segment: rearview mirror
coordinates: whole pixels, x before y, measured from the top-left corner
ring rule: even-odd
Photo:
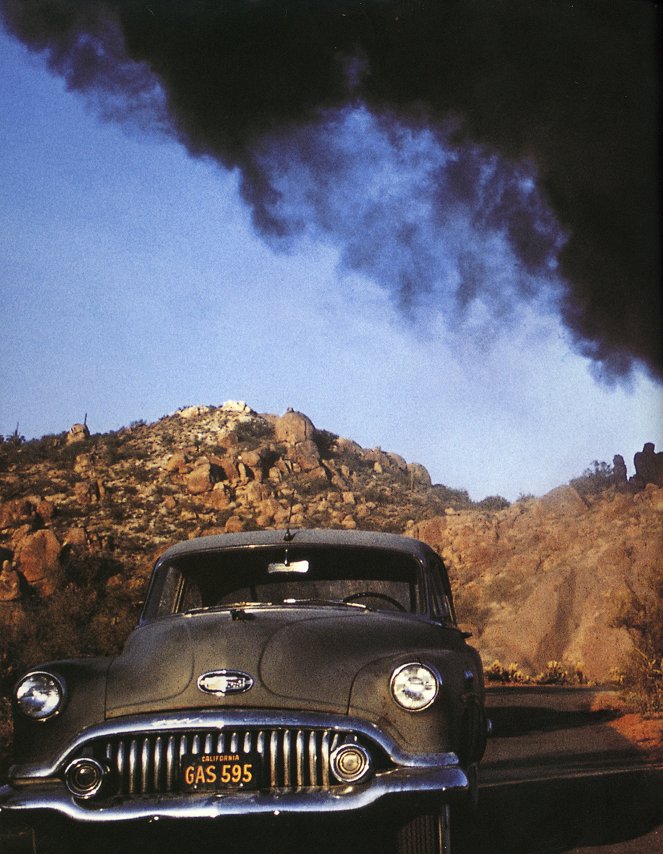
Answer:
[[[281,573],[307,573],[309,569],[309,564],[308,560],[301,560],[286,563],[284,562],[274,562],[268,564],[268,574]]]

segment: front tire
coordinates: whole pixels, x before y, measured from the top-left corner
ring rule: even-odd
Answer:
[[[396,850],[398,854],[450,854],[450,809],[448,804],[444,804],[438,813],[425,813],[412,817],[398,829]]]

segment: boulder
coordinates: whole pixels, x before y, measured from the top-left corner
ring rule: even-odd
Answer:
[[[213,407],[206,405],[199,405],[195,406],[190,406],[179,409],[176,413],[179,417],[187,420],[196,418],[201,415],[207,414],[213,410]]]
[[[73,469],[75,473],[80,474],[88,473],[93,467],[93,455],[88,453],[82,453],[77,455],[74,464]]]
[[[86,529],[83,527],[71,527],[68,531],[63,545],[83,548],[89,544],[89,538]]]
[[[232,496],[229,489],[223,484],[217,482],[213,487],[205,496],[204,501],[205,506],[218,511],[226,510],[232,504]]]
[[[0,529],[13,528],[23,524],[34,525],[36,518],[36,509],[34,504],[29,500],[25,498],[11,500],[0,504]]]
[[[407,472],[407,463],[405,459],[401,456],[395,453],[391,452],[386,452],[386,455],[392,465],[393,465],[399,470],[403,472]]]
[[[51,521],[55,511],[55,507],[52,501],[45,499],[41,499],[36,506],[36,511],[43,524],[47,524]]]
[[[101,492],[99,486],[99,482],[94,480],[80,481],[74,485],[74,494],[79,504],[86,506],[98,502],[101,497]]]
[[[100,480],[82,480],[74,485],[74,494],[79,504],[86,508],[90,504],[95,504],[102,499],[106,492]]]
[[[57,568],[62,546],[51,529],[42,529],[26,536],[22,543],[16,559],[17,567],[30,585],[35,585],[45,581],[49,575]]]
[[[226,522],[224,531],[227,533],[237,533],[246,530],[246,524],[238,515],[232,515]]]
[[[411,463],[407,465],[407,472],[409,476],[411,484],[414,486],[432,487],[432,479],[427,469],[422,465],[418,463]]]
[[[307,472],[321,467],[321,462],[319,452],[315,442],[309,439],[296,443],[294,447],[288,452],[288,458],[299,467],[301,471]]]
[[[169,457],[164,466],[165,471],[169,473],[177,472],[180,473],[186,468],[186,460],[185,455],[181,452],[176,452]]]
[[[85,423],[74,423],[67,434],[66,441],[67,445],[69,445],[84,441],[90,437],[90,431]]]
[[[228,400],[222,404],[221,408],[224,412],[249,415],[254,413],[253,411],[246,402],[237,400]]]
[[[276,516],[280,517],[283,512],[283,508],[278,500],[274,498],[267,498],[259,503],[256,508],[257,515],[267,519],[272,522]]]
[[[541,510],[548,514],[553,514],[557,516],[573,516],[587,512],[588,506],[574,487],[567,485],[563,485],[552,490],[540,498],[535,504],[535,509]]]
[[[338,437],[335,441],[335,447],[338,454],[350,454],[358,456],[363,456],[364,450],[359,444],[352,440],[342,437]]]
[[[219,466],[201,458],[191,472],[186,475],[184,479],[187,492],[192,495],[197,495],[206,493],[212,490],[214,484],[225,478],[225,471]]]
[[[246,501],[252,504],[258,504],[271,496],[270,489],[265,485],[257,481],[251,481],[242,488],[244,497],[245,497]]]
[[[5,560],[2,565],[2,569],[0,572],[0,602],[10,602],[21,598],[20,577],[9,560]]]
[[[314,439],[315,428],[312,422],[307,416],[300,412],[290,409],[276,422],[275,429],[275,438],[277,442],[283,442],[289,444],[295,444]]]
[[[231,453],[221,456],[210,456],[210,463],[217,468],[216,477],[217,481],[225,479],[229,481],[234,481],[240,479],[241,475],[238,461],[240,457],[236,454]]]
[[[266,454],[266,451],[263,447],[258,449],[243,451],[239,457],[240,461],[252,469],[257,470],[262,468]]]

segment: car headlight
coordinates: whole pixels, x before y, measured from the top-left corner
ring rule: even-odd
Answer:
[[[22,678],[15,689],[15,699],[17,707],[25,716],[33,720],[40,721],[46,720],[57,713],[61,708],[64,698],[64,688],[62,682],[52,674],[45,672],[40,671],[29,673]]]
[[[409,663],[401,666],[394,671],[391,678],[390,687],[393,698],[398,705],[409,711],[420,711],[426,709],[434,702],[439,690],[440,678],[430,667],[417,663]]]

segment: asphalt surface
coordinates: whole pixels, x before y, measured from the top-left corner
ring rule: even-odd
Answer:
[[[452,845],[454,854],[632,854],[656,854],[663,851],[663,765],[656,766],[609,725],[616,712],[591,710],[597,692],[585,689],[533,688],[501,688],[489,690],[488,703],[494,730],[482,765],[479,809],[455,807],[452,813]],[[203,834],[199,827],[170,826],[150,829],[148,836],[127,833],[126,837],[84,848],[97,854],[184,854],[216,851],[234,854],[389,854],[389,816],[349,826],[345,823],[328,824],[318,819],[307,822],[269,819],[247,823],[223,822],[215,832]]]
[[[618,714],[611,710],[593,711],[594,702],[600,692],[589,689],[531,688],[506,687],[489,690],[487,700],[494,729],[481,768],[480,807],[475,815],[457,811],[454,832],[454,854],[547,854],[558,851],[579,854],[648,854],[663,852],[663,766],[657,765],[608,725]]]

